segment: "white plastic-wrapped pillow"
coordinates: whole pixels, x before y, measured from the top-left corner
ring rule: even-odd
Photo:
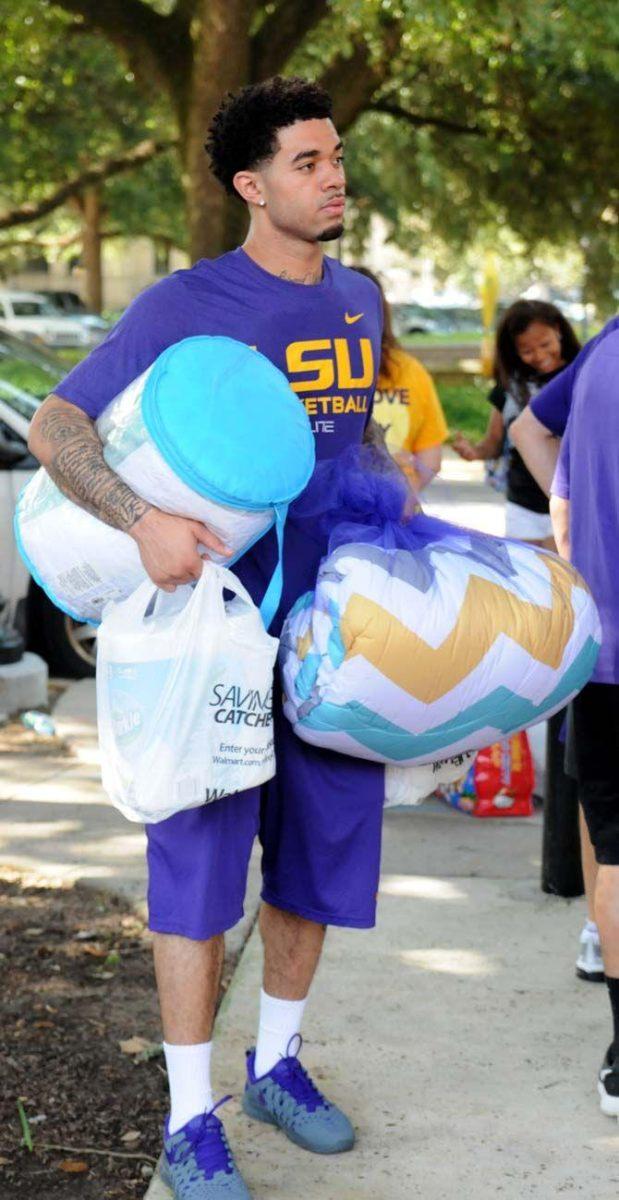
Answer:
[[[139,496],[167,512],[196,519],[208,525],[233,551],[225,563],[230,566],[273,525],[277,526],[280,548],[288,504],[303,490],[314,468],[314,441],[307,415],[283,375],[265,356],[243,344],[225,337],[193,337],[174,344],[108,405],[96,423],[106,462]],[[110,527],[65,497],[42,468],[20,494],[14,525],[19,548],[33,576],[60,608],[77,618],[98,622],[106,602],[126,598],[146,578],[137,547],[130,536]],[[281,579],[281,560],[261,610],[267,626],[275,611]]]

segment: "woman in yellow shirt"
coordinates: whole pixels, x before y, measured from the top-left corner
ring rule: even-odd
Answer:
[[[430,375],[420,362],[401,347],[393,331],[390,308],[379,280],[368,268],[356,268],[363,274],[370,278],[380,290],[383,308],[383,330],[380,367],[373,407],[373,418],[384,432],[387,448],[404,471],[416,492],[424,488],[440,470],[443,444],[448,437],[448,429],[440,402]]]

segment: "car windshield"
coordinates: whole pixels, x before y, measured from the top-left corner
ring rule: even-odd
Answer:
[[[55,316],[56,312],[52,304],[45,300],[32,299],[24,300],[18,300],[14,299],[11,301],[14,317],[22,317]]]
[[[44,298],[48,303],[52,304],[55,310],[65,313],[76,314],[86,314],[87,310],[77,293],[66,291],[57,291],[50,294]]]
[[[25,416],[30,417],[33,411],[31,406],[44,399],[61,379],[65,372],[61,366],[41,355],[30,353],[24,348],[23,354],[13,341],[9,342],[1,338],[0,343],[0,393],[5,400]],[[27,405],[27,412],[21,405]]]

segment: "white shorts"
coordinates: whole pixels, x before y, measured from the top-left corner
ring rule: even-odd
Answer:
[[[535,512],[513,502],[507,501],[505,511],[505,524],[506,536],[522,540],[528,540],[541,541],[552,536],[552,525],[550,515]]]

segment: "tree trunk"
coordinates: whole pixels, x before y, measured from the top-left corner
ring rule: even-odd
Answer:
[[[240,203],[227,196],[223,188],[211,173],[204,145],[210,121],[226,92],[235,91],[247,83],[250,75],[250,25],[252,0],[201,0],[192,27],[194,46],[194,60],[185,116],[181,113],[182,133],[182,154],[187,202],[187,214],[191,258],[213,257],[237,243],[244,227],[243,209]]]
[[[85,301],[88,308],[93,312],[100,313],[103,303],[101,249],[101,188],[92,186],[84,189],[82,208],[82,256],[86,279],[86,292]]]
[[[101,231],[102,203],[101,205],[101,186],[88,186],[69,198],[68,205],[79,217],[80,222],[81,258],[82,267],[85,273],[85,303],[91,311],[99,313],[102,307],[103,298],[102,294]]]
[[[276,72],[285,74],[291,55],[330,10],[330,0],[260,0],[264,18],[256,33],[250,35],[259,0],[178,0],[166,16],[143,0],[56,0],[61,7],[84,18],[84,28],[101,33],[123,53],[129,65],[141,82],[161,89],[170,97],[178,124],[179,144],[191,257],[213,257],[241,241],[248,223],[245,206],[227,194],[211,173],[204,145],[210,121],[225,94]],[[381,18],[382,53],[374,57],[361,33],[351,47],[331,61],[321,81],[333,95],[335,120],[340,132],[347,128],[364,109],[387,76],[400,47],[400,21],[387,14]],[[144,160],[162,148],[148,140],[131,155],[131,165],[137,165],[138,150]],[[0,227],[15,223],[15,213],[0,214]],[[21,205],[16,218],[22,223],[35,217]],[[125,157],[119,169],[126,169]]]

